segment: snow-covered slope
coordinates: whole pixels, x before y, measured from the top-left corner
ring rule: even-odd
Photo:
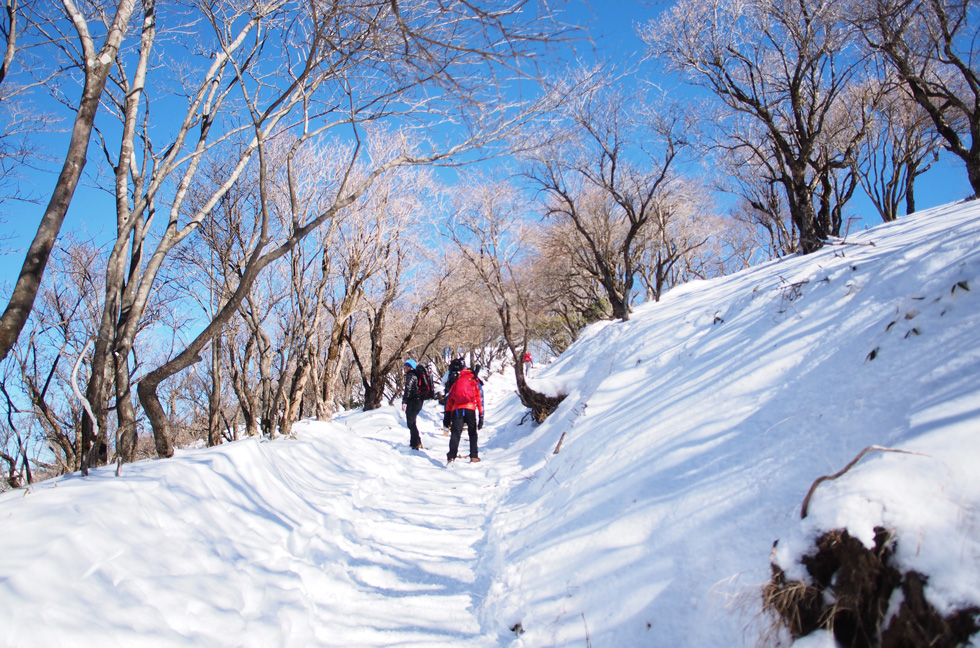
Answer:
[[[299,423],[296,439],[239,442],[208,450],[182,451],[172,460],[146,462],[55,481],[0,497],[0,645],[217,646],[695,646],[753,645],[766,630],[760,595],[774,556],[790,575],[803,575],[795,561],[821,531],[840,526],[870,544],[875,525],[895,529],[900,565],[930,575],[927,594],[942,611],[980,603],[980,443],[980,203],[962,203],[936,209],[854,236],[844,245],[671,291],[660,303],[642,306],[630,322],[596,324],[563,356],[531,376],[537,387],[569,394],[558,410],[540,427],[525,423],[507,374],[487,382],[487,425],[480,435],[483,463],[444,465],[447,440],[438,429],[436,408],[426,404],[421,425],[426,451],[410,452],[404,422],[396,408],[347,415],[334,424]],[[820,485],[802,522],[799,507],[815,478],[835,473],[871,444],[915,453],[872,452],[841,478]]]
[[[928,592],[941,609],[980,604],[980,516],[980,333],[980,204],[952,205],[871,230],[813,255],[773,263],[730,277],[687,285],[640,309],[631,322],[597,326],[543,374],[569,395],[522,456],[533,479],[515,489],[495,528],[508,534],[497,559],[502,578],[491,599],[492,615],[523,620],[526,646],[580,645],[587,627],[594,645],[720,646],[754,642],[766,629],[759,624],[761,589],[768,578],[772,544],[780,539],[777,556],[792,574],[795,557],[806,551],[819,531],[841,526],[871,545],[875,525],[897,529],[899,562],[932,576]],[[870,454],[853,471],[817,489],[804,524],[799,509],[813,480],[836,472],[870,445],[905,449],[922,455]],[[567,433],[558,456],[548,455],[562,432]]]

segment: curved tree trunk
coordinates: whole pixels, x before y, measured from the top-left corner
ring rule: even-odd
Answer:
[[[515,355],[514,369],[518,393],[522,404],[531,410],[531,418],[538,423],[543,423],[549,415],[553,413],[564,399],[565,395],[555,396],[549,396],[536,391],[528,385],[524,372],[523,363],[517,361],[519,356]],[[519,358],[524,358],[522,353]]]

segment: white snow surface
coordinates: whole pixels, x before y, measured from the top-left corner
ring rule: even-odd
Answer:
[[[560,359],[532,371],[532,385],[568,394],[557,411],[541,426],[525,420],[510,374],[494,374],[487,384],[487,425],[480,433],[482,463],[445,464],[448,440],[438,427],[437,405],[427,403],[420,420],[425,451],[411,452],[402,413],[395,407],[345,414],[333,423],[298,422],[294,438],[244,440],[211,449],[182,450],[173,458],[94,470],[88,478],[73,475],[0,495],[0,646],[459,646],[463,647],[752,646],[768,631],[760,597],[773,558],[793,576],[804,576],[798,560],[824,530],[844,527],[870,546],[876,525],[894,530],[900,566],[928,574],[927,596],[943,612],[980,602],[980,202],[951,204],[872,229],[811,255],[778,261],[728,277],[686,285],[637,310],[629,322],[595,324]],[[818,486],[802,521],[801,504],[815,478],[835,473],[872,444],[916,454],[870,451],[849,473]],[[824,633],[799,641],[800,646],[834,646]]]

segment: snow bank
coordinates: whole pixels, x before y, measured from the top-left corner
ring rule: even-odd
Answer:
[[[870,544],[875,525],[896,530],[900,566],[930,574],[927,597],[942,610],[980,604],[978,524],[980,445],[975,442],[980,422],[980,222],[980,205],[973,203],[944,207],[854,236],[847,244],[668,293],[661,303],[643,306],[629,322],[595,327],[540,376],[574,386],[558,411],[534,433],[551,442],[529,445],[522,459],[534,476],[514,490],[495,528],[501,577],[491,595],[486,616],[524,628],[515,646],[580,646],[587,635],[594,645],[750,645],[768,631],[761,617],[761,588],[769,576],[769,556],[777,539],[779,564],[799,576],[798,560],[822,531],[843,526]],[[800,505],[814,479],[837,472],[868,445],[883,445],[920,454],[874,454],[838,480],[824,483],[815,493],[807,520],[799,521]],[[562,433],[565,437],[559,455],[549,454]]]

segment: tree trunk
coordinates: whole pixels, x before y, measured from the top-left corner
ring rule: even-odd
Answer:
[[[791,218],[799,233],[799,241],[800,251],[804,254],[812,253],[822,248],[826,237],[826,232],[821,231],[820,224],[813,203],[813,195],[804,178],[804,170],[794,169],[792,179],[782,181],[786,191]]]
[[[260,409],[260,390],[250,388],[247,381],[247,373],[252,355],[252,351],[255,347],[255,337],[250,335],[241,358],[236,355],[234,345],[228,345],[228,357],[231,370],[230,378],[232,388],[237,398],[240,412],[244,420],[246,435],[250,437],[258,436],[259,432],[258,413]],[[237,368],[241,366],[241,371]]]
[[[300,361],[299,365],[293,375],[291,387],[282,411],[279,427],[279,434],[284,435],[290,434],[292,425],[300,416],[304,393],[310,377],[310,362],[305,358]]]
[[[364,382],[364,399],[363,410],[368,411],[378,409],[382,404],[384,393],[383,386],[373,376],[371,382]]]
[[[630,311],[628,300],[628,296],[620,296],[617,291],[607,288],[607,294],[609,298],[612,311],[613,318],[625,321],[629,321]]]
[[[335,413],[336,386],[340,370],[341,345],[335,341],[335,333],[331,338],[322,377],[323,383],[321,387],[320,411],[318,413],[318,419],[324,421],[330,421]],[[335,326],[335,331],[339,327]]]
[[[523,405],[531,410],[532,419],[538,423],[542,423],[551,415],[566,396],[551,397],[536,391],[528,385],[524,371],[523,360],[527,352],[527,330],[525,329],[522,346],[518,349],[513,342],[514,338],[508,306],[497,307],[505,342],[510,350],[513,361],[518,394]]]
[[[79,467],[83,475],[87,475],[90,467],[107,464],[107,452],[103,452],[104,437],[108,419],[107,397],[110,367],[110,340],[114,337],[113,332],[114,320],[111,318],[102,322],[93,352],[91,371],[86,389],[86,397],[94,415],[95,422],[86,414],[81,420],[78,456],[80,463]]]
[[[362,383],[364,390],[364,397],[363,410],[368,411],[378,409],[382,404],[390,363],[385,366],[382,360],[383,350],[382,342],[383,332],[383,326],[380,322],[384,316],[376,316],[370,335],[370,365],[365,379],[362,367]]]
[[[515,353],[514,371],[517,384],[518,394],[523,405],[531,410],[531,418],[539,424],[544,422],[550,414],[554,412],[560,403],[564,400],[565,396],[551,397],[536,391],[529,386],[524,375],[523,362],[518,362],[518,357]]]
[[[968,179],[973,190],[972,200],[980,197],[980,155],[971,151],[971,155],[967,157],[963,158],[966,164]]]
[[[115,359],[116,387],[117,431],[117,446],[116,451],[123,462],[131,462],[135,460],[137,445],[136,418],[132,398],[127,350],[124,355],[117,353]]]
[[[915,212],[914,181],[918,174],[917,169],[914,165],[910,165],[907,174],[905,192],[905,198],[906,216]]]
[[[354,313],[361,298],[360,288],[356,286],[347,286],[348,291],[336,313],[331,329],[326,359],[322,376],[322,388],[321,397],[318,403],[318,416],[319,420],[327,421],[331,420],[336,408],[336,387],[340,372],[341,355],[345,338],[345,327],[347,322]]]
[[[219,332],[212,342],[212,384],[209,399],[208,440],[208,446],[213,447],[221,444],[222,440],[220,429],[221,418],[220,413],[222,382],[220,357],[222,336]]]
[[[364,400],[363,409],[367,411],[378,409],[381,405],[391,363],[384,364],[383,359],[383,348],[384,324],[388,302],[386,300],[374,318],[370,335],[370,359],[369,380],[362,380],[364,388]],[[403,349],[411,339],[411,332],[403,345]]]
[[[136,4],[135,0],[119,0],[113,24],[100,51],[96,53],[84,19],[71,0],[61,0],[72,19],[85,49],[85,82],[63,167],[28,252],[7,306],[0,320],[0,361],[5,358],[17,340],[32,310],[49,257],[59,233],[86,161],[89,142],[101,96],[127,26]]]

